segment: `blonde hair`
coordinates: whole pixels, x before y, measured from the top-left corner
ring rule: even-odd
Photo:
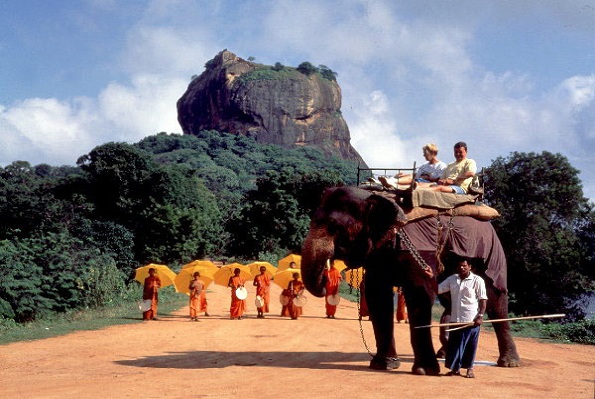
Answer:
[[[438,147],[433,143],[429,143],[422,147],[423,152],[427,150],[430,153],[436,155],[438,154]]]

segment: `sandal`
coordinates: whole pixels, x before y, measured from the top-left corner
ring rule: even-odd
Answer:
[[[450,372],[446,373],[446,376],[461,376],[460,371],[448,371]]]
[[[473,369],[468,369],[465,377],[468,378],[475,378],[474,372]]]

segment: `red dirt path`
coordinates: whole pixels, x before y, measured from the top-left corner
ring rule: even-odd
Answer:
[[[407,324],[396,324],[396,340],[402,362],[401,369],[385,372],[373,371],[367,368],[369,356],[362,342],[355,304],[342,300],[335,320],[324,319],[324,301],[311,296],[300,320],[280,319],[279,288],[274,285],[272,311],[264,320],[255,318],[254,291],[249,289],[249,312],[244,320],[228,320],[229,293],[226,287],[211,286],[208,293],[211,317],[195,322],[188,322],[187,308],[153,322],[116,326],[97,331],[85,331],[48,339],[0,346],[0,398],[160,398],[164,397],[209,398],[434,398],[593,398],[595,390],[595,346],[544,343],[536,340],[520,338],[516,340],[523,367],[510,369],[491,366],[497,359],[497,345],[494,333],[482,331],[477,357],[476,378],[415,376],[410,373],[412,357]],[[364,336],[372,351],[374,340],[370,322],[363,321]],[[433,329],[436,348],[438,344],[437,329]]]

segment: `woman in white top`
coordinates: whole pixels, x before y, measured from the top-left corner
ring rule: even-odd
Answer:
[[[428,162],[417,169],[415,176],[415,181],[418,183],[430,183],[437,182],[442,177],[443,173],[447,166],[445,163],[437,159],[438,149],[436,145],[432,143],[429,143],[422,147],[424,157]],[[391,178],[379,177],[380,181],[385,187],[395,189],[404,187],[399,187],[399,185],[408,186],[412,184],[413,180],[413,175],[411,174],[400,173]]]

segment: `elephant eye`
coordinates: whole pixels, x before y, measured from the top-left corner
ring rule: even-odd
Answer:
[[[335,235],[338,231],[338,226],[332,224],[328,224],[330,225],[327,225],[327,232],[331,235]]]

